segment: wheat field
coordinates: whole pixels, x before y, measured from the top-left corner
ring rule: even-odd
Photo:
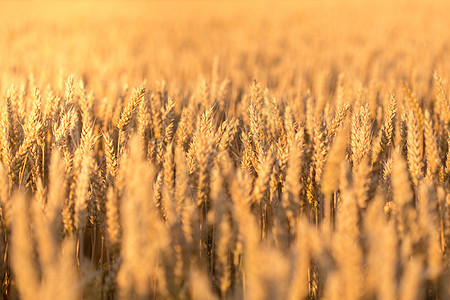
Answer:
[[[449,101],[450,83],[450,3],[446,1],[305,1],[254,1],[112,1],[55,2],[43,1],[0,2],[0,61],[0,273],[2,299],[337,299],[450,299],[450,105]]]

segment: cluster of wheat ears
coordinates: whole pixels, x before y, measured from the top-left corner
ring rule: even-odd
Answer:
[[[449,44],[448,19],[437,0],[431,6],[409,11],[407,6],[364,6],[349,1],[342,9],[330,2],[274,5],[223,3],[220,10],[203,2],[180,4],[188,12],[176,13],[176,4],[115,4],[119,9],[68,4],[51,6],[1,4],[0,51],[0,284],[3,299],[337,299],[450,299],[450,161]],[[73,18],[65,13],[67,7],[72,7]],[[92,10],[92,18],[83,17]]]
[[[336,88],[336,108],[307,95],[302,105],[292,107],[270,96],[270,92],[255,81],[237,109],[230,106],[230,81],[202,82],[198,95],[176,112],[175,103],[163,81],[153,91],[141,86],[132,91],[126,88],[114,109],[102,109],[81,82],[77,88],[72,75],[67,79],[63,93],[26,86],[8,89],[1,117],[1,239],[3,294],[18,293],[26,299],[69,299],[83,296],[132,298],[141,297],[212,299],[244,296],[249,299],[298,299],[324,296],[328,299],[355,299],[375,296],[381,299],[411,299],[420,295],[439,296],[448,292],[448,248],[450,241],[450,197],[448,185],[450,177],[449,137],[450,107],[439,74],[434,74],[436,99],[433,107],[422,107],[406,83],[404,97],[369,97],[366,103],[360,95],[351,103],[342,98],[341,79]]]

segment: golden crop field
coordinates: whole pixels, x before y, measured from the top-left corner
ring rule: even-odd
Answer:
[[[357,1],[306,0],[300,1],[0,1],[0,274],[2,299],[288,299],[373,300],[450,299],[450,22],[448,1]]]

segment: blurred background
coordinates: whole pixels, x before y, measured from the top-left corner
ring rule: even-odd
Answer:
[[[52,2],[45,1],[19,2],[0,2],[0,18],[2,22],[0,29],[0,91],[3,95],[12,82],[20,82],[32,76],[37,82],[56,83],[73,73],[95,89],[114,89],[116,84],[161,80],[169,81],[172,87],[180,90],[193,89],[201,76],[209,77],[215,69],[221,77],[228,77],[236,87],[246,87],[255,78],[276,93],[282,89],[284,95],[294,88],[313,89],[317,77],[333,86],[340,73],[348,80],[356,78],[366,84],[365,80],[410,78],[418,94],[427,92],[426,84],[435,69],[445,78],[449,61],[450,21],[447,16],[450,6],[448,1],[293,1],[278,2],[252,1],[146,1],[139,2],[117,1]]]

